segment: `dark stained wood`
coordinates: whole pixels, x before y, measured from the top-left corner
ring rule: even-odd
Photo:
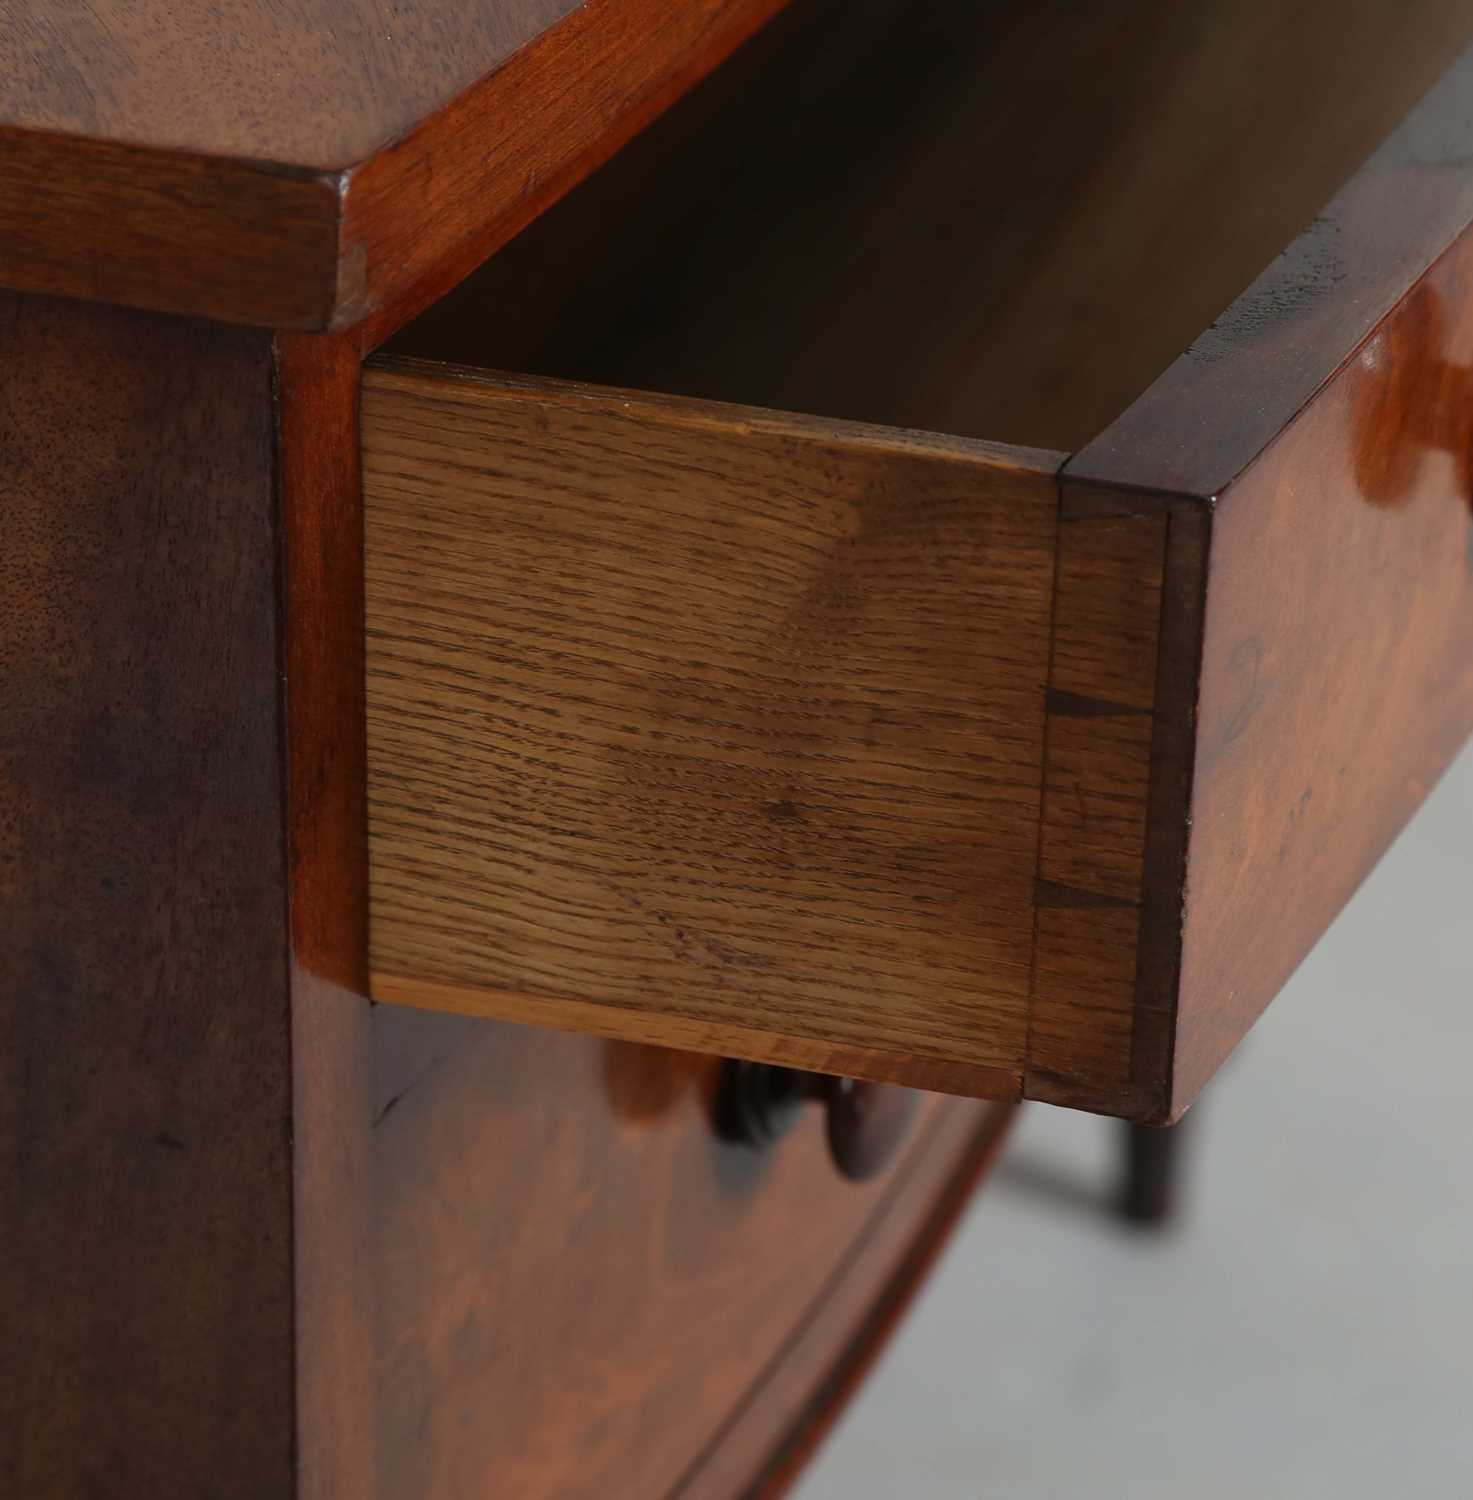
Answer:
[[[1473,729],[1473,522],[1466,466],[1445,453],[1430,452],[1411,471],[1399,504],[1363,490],[1356,457],[1366,449],[1420,448],[1417,426],[1405,413],[1459,401],[1464,452],[1471,435],[1464,383],[1449,373],[1473,360],[1473,237],[1466,233],[1356,357],[1222,496],[1213,515],[1200,678],[1172,1101],[1177,1111],[1197,1092],[1275,994],[1395,837]],[[1430,346],[1417,336],[1434,324],[1419,311],[1425,298],[1444,306],[1447,343]],[[1403,402],[1380,402],[1390,383],[1404,387]]]
[[[510,1496],[667,1495],[741,1408],[759,1395],[826,1296],[845,1309],[822,1337],[823,1353],[835,1355],[864,1318],[964,1160],[985,1114],[978,1106],[932,1099],[900,1164],[872,1184],[844,1182],[830,1162],[817,1107],[772,1151],[721,1143],[711,1129],[716,1060],[390,1006],[373,1013],[379,1101],[374,1147],[379,1203],[381,1493],[385,1500],[435,1500],[492,1490]],[[762,1465],[772,1431],[765,1425],[741,1446],[748,1474]],[[894,1248],[868,1258],[863,1247],[878,1233]],[[808,1380],[822,1378],[809,1357]]]
[[[371,1061],[367,993],[367,911],[364,780],[361,476],[357,411],[360,368],[352,339],[280,335],[274,346],[278,422],[277,461],[281,533],[282,663],[287,809],[290,980],[292,1001],[295,1330],[298,1427],[298,1491],[301,1500],[372,1499],[376,1482],[375,1291],[372,1261]]]
[[[1112,512],[1124,526],[1168,525],[1132,1049],[1133,1113],[1164,1119],[1179,1116],[1304,957],[1473,730],[1473,672],[1465,649],[1473,619],[1466,389],[1472,328],[1464,313],[1473,197],[1463,165],[1473,130],[1466,56],[1303,236],[1137,404],[1065,468],[1063,532]]]
[[[740,174],[772,246],[743,260],[740,240],[714,243],[683,273],[760,268],[793,244],[828,272],[808,287],[816,315],[875,286],[863,263],[904,235],[913,248],[968,250],[955,273],[926,276],[925,337],[895,338],[902,298],[862,341],[898,362],[887,387],[950,430],[976,432],[979,389],[1006,409],[1010,391],[1052,386],[1083,423],[1069,447],[1113,415],[1111,390],[1149,379],[1286,239],[1469,34],[1463,0],[1419,0],[1415,6],[1185,6],[1154,0],[1091,18],[1061,4],[935,7],[898,14],[890,0],[865,5],[807,6],[792,76],[769,69],[763,89],[790,102],[764,125],[745,117],[730,142],[774,140],[779,169],[770,183],[731,156],[691,164],[720,193]],[[55,12],[15,3],[0,12],[0,275],[6,285],[282,327],[342,326],[368,316],[371,344],[445,290],[762,24],[781,0],[691,0],[674,9],[655,0],[437,0],[390,20],[359,0],[197,7],[112,3]],[[893,215],[877,221],[834,198],[845,173],[798,173],[780,161],[806,135],[827,163],[865,155]],[[863,81],[847,112],[829,108],[856,63],[877,52],[893,66],[877,97]],[[916,90],[920,125],[952,143],[947,155],[917,152],[915,119],[894,128],[895,88]],[[1033,353],[1028,380],[1000,380],[996,351],[1027,333]],[[1098,265],[1090,299],[1056,297],[1087,243]],[[1069,358],[1064,346],[1081,333],[1118,351],[1103,367]],[[797,235],[770,216],[782,204],[829,208]],[[1081,236],[1074,216],[1106,212],[1126,233]],[[671,266],[672,240],[648,264],[653,286]],[[1199,275],[1163,282],[1159,264],[1196,264]],[[1227,196],[1236,195],[1236,234],[1217,234]],[[1230,125],[1232,152],[1200,145]],[[833,235],[853,241],[844,255],[824,255]],[[1150,301],[1152,332],[1141,334],[1139,310]],[[1064,446],[1056,432],[1019,439]],[[1330,15],[1338,46],[1320,45]],[[1142,139],[1156,143],[1140,173]]]
[[[1,1129],[4,1481],[17,1495],[326,1496],[433,1495],[490,1456],[494,1475],[591,1451],[590,1479],[679,1471],[767,1379],[769,1362],[800,1330],[812,1378],[882,1292],[955,1168],[974,1166],[979,1110],[937,1102],[901,1173],[863,1189],[839,1181],[812,1120],[771,1159],[714,1143],[700,1060],[404,1012],[381,1018],[372,1058],[361,973],[361,671],[357,673],[356,362],[347,343],[284,339],[275,348],[280,529],[272,492],[272,354],[264,336],[76,304],[9,298],[4,309],[8,378],[0,377],[8,545],[0,557],[6,695],[4,894],[7,936]],[[529,1429],[488,1418],[552,1387],[587,1396],[587,1352],[601,1338],[622,1379],[581,1407],[595,1425],[569,1429],[556,1402]],[[278,768],[278,663],[285,678],[286,786]],[[766,1459],[767,1425],[744,1450],[751,1471]],[[808,1332],[814,1299],[823,1307],[823,1346]],[[277,548],[287,609],[277,640]],[[796,1246],[790,1226],[812,1212],[816,1227]],[[461,1319],[481,1303],[500,1312],[484,1324]],[[372,1131],[370,1069],[384,1091]],[[420,1436],[443,1446],[424,1464]],[[482,1407],[487,1378],[505,1394]],[[496,1254],[512,1231],[518,1259]]]
[[[488,367],[1074,451],[1115,419],[1298,234],[1473,34],[1469,0],[1320,0],[1299,4],[1150,0],[1098,7],[1039,0],[799,0],[695,92],[398,338],[397,352]]]
[[[1118,1193],[1118,1212],[1128,1222],[1150,1229],[1161,1229],[1171,1224],[1179,1212],[1185,1166],[1184,1147],[1197,1128],[1195,1115],[1192,1123],[1183,1120],[1169,1126],[1155,1126],[1130,1123],[1124,1124],[1121,1142],[1121,1175]]]
[[[1473,134],[1473,54],[1465,52],[1314,220],[1152,386],[1070,462],[1066,474],[1076,481],[1205,499],[1215,497],[1248,467],[1473,220],[1473,174],[1465,170],[1465,154]]]
[[[5,542],[0,548],[0,930],[0,1327],[0,1489],[29,1500],[87,1495],[291,1495],[294,1439],[291,1096],[277,678],[270,352],[264,335],[6,293],[0,300],[0,486]]]
[[[1190,806],[1197,722],[1195,689],[1201,657],[1210,517],[1200,506],[1177,507],[1167,515],[1156,676],[1157,705],[1151,740],[1150,794],[1143,851],[1140,927],[1136,952],[1136,1006],[1131,1055],[1132,1118],[1157,1119],[1181,1113],[1164,1107],[1177,1024],[1179,974],[1175,944],[1157,937],[1178,925],[1186,873],[1186,847],[1191,825],[1181,810]],[[1073,487],[1065,487],[1066,507]]]
[[[786,1493],[834,1426],[902,1320],[1005,1141],[1016,1111],[999,1107],[984,1118],[980,1131],[969,1116],[949,1116],[945,1128],[956,1136],[970,1135],[958,1160],[941,1139],[932,1139],[925,1156],[886,1203],[885,1210],[784,1349],[780,1360],[739,1406],[672,1500],[728,1500],[735,1496],[772,1500]]]
[[[761,23],[781,0],[689,0],[675,9],[657,0],[437,0],[393,13],[358,0],[181,7],[163,0],[40,9],[16,0],[0,12],[0,284],[276,327],[319,328],[377,316],[377,335],[444,288],[622,142]]]
[[[107,141],[78,143],[68,137],[0,130],[0,286],[255,324],[307,327],[326,322],[336,301],[339,197],[335,183],[314,173],[266,172],[251,162],[217,161],[170,152],[144,155],[130,144]]]
[[[352,172],[343,187],[342,276],[331,322],[342,327],[364,319],[359,335],[366,353],[449,289],[618,148],[750,35],[785,0],[681,0],[587,0],[567,21],[518,53],[506,66]]]
[[[0,552],[0,888],[7,932],[0,998],[0,1294],[8,1359],[0,1363],[1,1487],[21,1495],[258,1495],[723,1494],[763,1471],[774,1486],[847,1389],[979,1158],[979,1109],[933,1100],[912,1148],[884,1181],[856,1189],[833,1174],[814,1118],[765,1158],[714,1139],[710,1060],[367,1004],[357,357],[519,228],[764,19],[774,3],[532,0],[422,8],[387,25],[365,7],[271,4],[252,15],[143,3],[0,11],[0,278],[31,288],[304,328],[361,321],[342,339],[280,338],[42,299],[0,299],[0,478],[7,545]],[[1473,725],[1472,247],[1466,63],[1279,266],[1073,466],[1065,486],[1051,665],[1037,673],[1041,851],[1023,903],[1037,923],[1026,1053],[1029,1092],[1150,1119],[1178,1114],[1340,906]],[[775,381],[744,398],[1073,447],[1110,422],[1312,210],[1469,25],[1469,6],[1141,6],[1093,19],[1067,7],[866,4],[805,8],[755,75],[738,71],[503,266],[565,279],[551,294],[508,299],[501,269],[445,309],[483,360],[527,337],[581,342],[604,379]]]
[[[767,1185],[795,1169],[714,1144],[706,1063],[666,1053],[400,1012],[379,1015],[371,1063],[361,1060],[363,1009],[353,982],[362,869],[351,854],[361,836],[361,739],[357,581],[356,374],[346,342],[284,337],[277,344],[281,428],[289,768],[292,794],[295,1039],[302,1064],[297,1105],[299,1419],[302,1435],[301,1493],[413,1495],[451,1494],[480,1461],[514,1494],[522,1441],[504,1394],[487,1400],[485,1384],[560,1385],[563,1356],[582,1370],[584,1342],[557,1340],[558,1307],[502,1286],[503,1259],[477,1237],[515,1219],[531,1276],[539,1267],[627,1313],[627,1335],[614,1340],[627,1371],[615,1420],[595,1406],[589,1422],[549,1429],[547,1448],[597,1452],[590,1483],[633,1484],[649,1465],[663,1472],[722,1432],[724,1459],[755,1473],[798,1404],[798,1393],[767,1394],[772,1376],[750,1346],[778,1348],[783,1377],[818,1383],[877,1297],[892,1298],[902,1246],[932,1238],[927,1216],[947,1184],[960,1150],[974,1176],[981,1158],[966,1146],[981,1116],[954,1106],[921,1138],[879,1211],[836,1176],[813,1121],[779,1151],[798,1156],[802,1186],[791,1191],[832,1225],[795,1252],[788,1227],[797,1212]],[[704,1300],[677,1295],[681,1333],[669,1329],[665,1283],[683,1270],[639,1248],[652,1230],[647,1216],[626,1211],[631,1193],[668,1202],[662,1233],[700,1244],[715,1298],[733,1297],[741,1338],[696,1321]],[[437,1307],[448,1286],[455,1314],[466,1297],[501,1313],[426,1346],[432,1394],[413,1376],[405,1341],[427,1335],[391,1322]],[[756,1224],[772,1226],[765,1275],[782,1265],[781,1295],[764,1282],[742,1295]],[[378,1129],[370,1133],[351,1111],[367,1076],[379,1078]],[[714,1225],[701,1210],[713,1159],[722,1157]],[[730,1411],[766,1411],[761,1428],[726,1431]],[[578,1140],[604,1164],[557,1165]],[[336,1081],[315,1103],[299,1091],[319,1071]],[[595,1213],[582,1186],[607,1182],[610,1196]],[[801,1329],[802,1359],[788,1356],[794,1319]],[[368,1377],[374,1404],[365,1422],[361,1382]],[[803,1294],[819,1298],[821,1319],[801,1309]],[[476,1336],[495,1340],[478,1367]],[[561,1122],[552,1140],[538,1134],[545,1119]],[[521,1342],[524,1358],[508,1357],[505,1339]],[[517,1131],[536,1138],[519,1151]]]
[[[1066,485],[1061,520],[1045,762],[1033,999],[1026,1097],[1135,1118],[1157,1117],[1171,1069],[1179,1000],[1179,970],[1174,943],[1156,938],[1179,928],[1194,747],[1195,701],[1206,590],[1207,514],[1192,506],[1161,510],[1132,493]]]

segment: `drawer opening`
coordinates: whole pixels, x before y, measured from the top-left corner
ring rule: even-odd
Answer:
[[[1461,275],[1470,54],[1417,103],[1473,27],[1463,0],[1121,5],[806,0],[371,360],[362,387],[371,986],[375,998],[992,1098],[1027,1097],[1159,1122],[1179,1114],[1280,986],[1343,899],[1321,879],[1336,858],[1363,871],[1359,808],[1385,799],[1390,754],[1343,764],[1336,727],[1423,725],[1443,693],[1442,641],[1467,638],[1462,505],[1431,504],[1354,550],[1343,543],[1349,455],[1327,462],[1368,407],[1395,408],[1354,353],[1379,322],[1426,338],[1409,287]],[[1438,625],[1393,625],[1406,668],[1345,693],[1339,664],[1352,638],[1384,660],[1387,621],[1403,622],[1408,574],[1443,558]],[[1332,555],[1364,566],[1335,631],[1304,631],[1308,579]],[[1240,722],[1245,660],[1302,662]],[[1298,820],[1289,842],[1260,811],[1266,778]]]
[[[1453,3],[1322,0],[1298,6],[1138,0],[1112,7],[963,0],[799,0],[704,84],[390,344],[391,353],[1073,452],[1107,426],[1307,224],[1458,51],[1468,23]]]

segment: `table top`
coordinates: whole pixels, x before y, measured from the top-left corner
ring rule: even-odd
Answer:
[[[35,130],[217,157],[246,159],[285,170],[336,171],[359,162],[579,8],[580,0],[424,0],[413,6],[382,6],[362,0],[229,0],[219,5],[178,5],[175,0],[104,0],[94,5],[53,5],[13,0],[0,11],[0,123],[7,129]]]
[[[394,8],[359,0],[223,0],[219,5],[177,5],[171,0],[98,0],[86,6],[0,0],[0,235],[0,285],[279,327],[348,326],[379,311],[428,273],[443,280],[486,251],[485,235],[504,239],[730,51],[779,5],[774,0],[429,0]]]

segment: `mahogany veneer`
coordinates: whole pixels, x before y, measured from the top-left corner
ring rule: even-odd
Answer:
[[[1255,269],[1253,234],[1188,267],[1139,251],[1165,288],[1135,347],[1098,349],[1091,336],[1140,313],[1141,270],[1093,246],[1118,228],[1120,205],[1065,176],[985,259],[986,277],[1028,300],[1088,298],[1080,324],[939,317],[982,286],[968,226],[1015,144],[980,132],[952,150],[958,112],[1037,41],[1034,19],[941,7],[918,34],[950,51],[939,77],[897,60],[887,8],[866,6],[811,84],[805,116],[748,132],[744,98],[807,60],[822,5],[794,15],[394,346],[365,377],[371,985],[379,997],[998,1098],[1038,1098],[1155,1122],[1178,1117],[1280,987],[1473,727],[1473,592],[1463,564],[1469,513],[1460,421],[1411,418],[1465,399],[1456,280],[1473,191],[1453,164],[1473,135],[1473,62],[1465,56],[1279,259],[1139,398],[1129,378]],[[1137,208],[1153,225],[1183,176],[1218,216],[1270,199],[1307,218],[1352,127],[1328,115],[1269,174],[1215,169],[1215,121],[1195,94],[1156,105],[1194,155],[1153,167]],[[837,120],[861,120],[893,89],[899,126],[874,150],[875,173],[820,187]],[[1106,397],[1124,408],[1073,457],[995,442],[982,448],[877,424],[934,412],[973,435],[1067,440],[1099,421]],[[640,386],[640,391],[527,380],[448,364],[478,346],[487,361]],[[794,417],[687,398],[770,391],[829,415]],[[1063,135],[1029,164],[1044,182],[1069,167],[1078,137]],[[1093,365],[1089,379],[1026,378],[1073,360]],[[1063,218],[1069,240],[1038,263],[1036,242]]]
[[[1468,400],[1473,63],[1432,84],[1473,32],[1467,1],[1077,5],[853,0],[780,0],[428,0],[393,15],[353,0],[53,5],[0,2],[0,698],[0,1491],[33,1497],[573,1495],[776,1496],[853,1387],[1002,1138],[1009,1110],[935,1098],[894,1168],[872,1185],[839,1181],[809,1120],[768,1156],[716,1138],[713,1049],[1159,1118],[1181,1110],[1393,836],[1473,723]],[[370,961],[393,998],[616,1032],[615,1042],[370,1001]],[[622,612],[616,692],[584,692],[614,602]],[[487,712],[514,656],[520,744]],[[425,809],[454,794],[454,837],[425,844]],[[700,776],[680,778],[674,740],[697,720]],[[764,32],[659,125],[650,123],[761,26]],[[519,785],[528,817],[488,817],[497,786]],[[548,732],[558,694],[581,715],[577,735]],[[406,713],[435,696],[440,728]]]
[[[404,299],[428,300],[458,279],[729,52],[776,9],[781,0],[582,0],[435,0],[393,17],[353,0],[182,7],[165,0],[140,5],[36,10],[17,1],[0,10],[0,215],[13,230],[0,239],[0,285],[281,328],[361,327],[371,338]]]

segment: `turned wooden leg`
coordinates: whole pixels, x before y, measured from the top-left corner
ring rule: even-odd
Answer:
[[[1124,1149],[1117,1210],[1128,1221],[1143,1226],[1160,1227],[1171,1221],[1178,1209],[1184,1137],[1188,1132],[1184,1120],[1172,1126],[1159,1127],[1130,1124],[1124,1126]]]

